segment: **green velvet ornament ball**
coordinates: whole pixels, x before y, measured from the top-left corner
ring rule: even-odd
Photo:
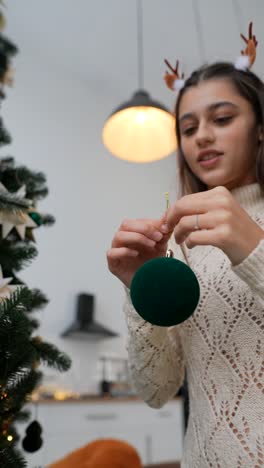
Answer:
[[[150,260],[137,270],[132,280],[130,291],[131,299],[134,307],[141,317],[152,324],[166,327],[176,325],[188,319],[194,311],[198,303],[200,295],[200,289],[198,280],[195,274],[191,268],[181,261],[173,258],[165,257]]]

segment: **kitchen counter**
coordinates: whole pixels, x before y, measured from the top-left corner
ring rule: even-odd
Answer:
[[[59,400],[52,397],[52,393],[45,392],[35,396],[41,395],[46,398],[38,398],[29,403],[29,410],[32,414],[32,418],[36,414],[43,431],[43,444],[39,451],[24,454],[29,467],[46,466],[64,457],[71,452],[95,440],[104,438],[119,439],[126,441],[136,448],[142,460],[143,465],[150,463],[158,463],[164,460],[180,460],[182,453],[182,444],[184,431],[183,408],[182,400],[178,397],[169,401],[161,408],[154,409],[150,407],[141,399],[135,395],[111,396],[101,397],[97,395],[84,394]],[[20,443],[22,443],[28,424],[27,420],[16,425],[20,436]]]
[[[142,399],[136,395],[118,396],[111,396],[89,395],[82,395],[74,397],[58,397],[56,398],[51,396],[49,397],[33,397],[29,402],[36,403],[47,404],[54,403],[58,404],[63,403],[112,403],[131,402],[135,401],[136,402],[142,401]],[[176,396],[173,400],[182,398],[177,396]]]

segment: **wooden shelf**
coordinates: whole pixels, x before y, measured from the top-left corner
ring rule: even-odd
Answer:
[[[62,399],[49,398],[45,398],[33,399],[28,402],[31,403],[50,404],[73,403],[112,403],[133,402],[133,401],[137,402],[144,401],[137,396],[114,396],[116,397],[108,396],[89,395],[77,398],[71,398],[73,397]],[[181,397],[176,397],[172,399],[174,400],[181,399]]]

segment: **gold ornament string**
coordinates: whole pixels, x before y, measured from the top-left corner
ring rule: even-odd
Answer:
[[[172,245],[173,231],[172,234],[168,242],[168,248],[166,253],[166,257],[174,257]],[[178,245],[180,247],[186,262],[189,267],[190,267],[190,263],[189,263],[184,243]],[[165,192],[166,207],[166,211],[168,209],[170,205],[169,198],[169,192]]]

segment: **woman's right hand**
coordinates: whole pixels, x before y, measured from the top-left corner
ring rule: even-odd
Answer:
[[[167,248],[167,244],[171,233],[165,234],[161,232],[161,226],[164,219],[127,219],[122,222],[112,241],[111,247],[107,252],[108,269],[129,288],[133,277],[137,270],[147,261],[159,257],[165,256]]]

